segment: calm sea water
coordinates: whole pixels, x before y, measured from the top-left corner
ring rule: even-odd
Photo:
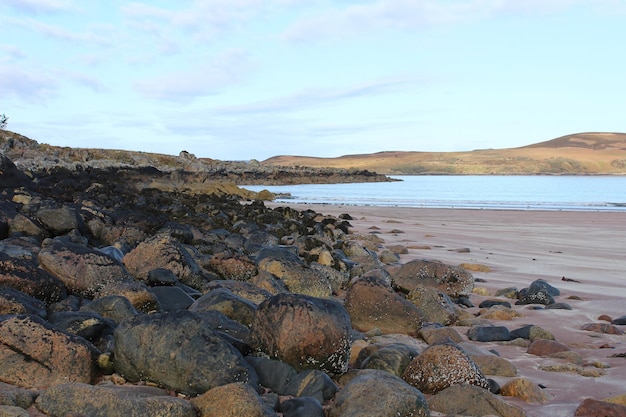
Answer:
[[[626,176],[392,176],[403,181],[396,182],[341,184],[318,184],[271,186],[242,186],[255,192],[266,189],[276,194],[285,195],[275,201],[289,203],[341,204],[345,205],[441,208],[502,209],[588,211],[626,211]]]

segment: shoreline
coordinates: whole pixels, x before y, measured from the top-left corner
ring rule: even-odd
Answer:
[[[471,294],[470,301],[477,307],[484,299],[493,299],[496,291],[507,287],[526,288],[536,279],[544,279],[562,292],[556,301],[569,304],[573,310],[536,310],[526,304],[512,307],[523,316],[509,321],[492,321],[496,325],[502,325],[512,330],[531,323],[551,332],[559,342],[564,343],[582,357],[584,368],[600,363],[609,366],[601,377],[586,377],[570,372],[547,372],[540,369],[543,365],[564,364],[563,360],[528,355],[525,349],[493,343],[478,343],[481,348],[494,349],[518,368],[518,375],[546,388],[551,400],[545,404],[532,404],[510,397],[505,400],[523,408],[529,416],[571,416],[585,398],[603,399],[626,394],[623,377],[626,373],[626,360],[610,355],[626,352],[626,336],[600,333],[581,330],[583,324],[603,322],[597,319],[603,314],[615,318],[626,314],[626,258],[623,244],[626,233],[626,213],[612,212],[575,212],[400,208],[314,204],[295,204],[290,207],[299,210],[311,209],[325,215],[349,214],[352,233],[360,235],[375,234],[384,241],[381,246],[403,245],[409,252],[401,256],[400,264],[417,258],[434,259],[453,265],[468,264],[488,267],[490,271],[469,270],[479,282],[475,285],[485,289],[489,295]],[[468,328],[455,327],[464,336]],[[290,206],[271,202],[268,207]],[[475,307],[468,310],[475,315],[480,310]],[[494,378],[500,383],[506,382],[506,378]]]

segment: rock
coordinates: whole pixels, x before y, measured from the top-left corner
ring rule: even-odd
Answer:
[[[268,291],[258,287],[251,282],[245,282],[233,280],[217,280],[215,281],[211,281],[207,287],[208,292],[218,288],[226,288],[239,297],[250,301],[256,305],[258,305],[272,296],[273,294]]]
[[[502,326],[486,325],[478,325],[470,327],[467,333],[469,339],[473,341],[485,342],[500,341],[506,341],[511,340],[511,336],[509,331],[506,327]]]
[[[324,417],[325,415],[322,405],[316,398],[310,397],[301,397],[297,398],[293,398],[285,401],[280,405],[280,410],[282,413],[283,417]]]
[[[51,244],[43,248],[38,255],[38,261],[42,267],[64,283],[69,292],[81,296],[92,298],[104,287],[108,284],[119,281],[132,280],[131,276],[125,268],[108,256],[96,250],[82,245],[61,240],[54,240]]]
[[[154,286],[173,286],[179,283],[178,277],[170,270],[166,268],[156,268],[149,271],[147,275],[147,281],[149,285]]]
[[[323,403],[331,399],[339,389],[339,388],[330,378],[326,373],[318,370],[307,370],[299,373],[288,381],[288,383],[285,387],[285,394],[296,397],[313,397],[321,403]]]
[[[591,331],[607,334],[623,335],[624,333],[623,331],[614,325],[606,323],[587,323],[582,326],[580,330]]]
[[[212,388],[234,382],[246,382],[256,386],[257,376],[238,350],[220,336],[199,315],[186,311],[132,317],[121,322],[115,330],[114,336],[115,340],[114,363],[116,371],[130,381],[145,380],[190,395],[202,394]],[[149,344],[144,343],[145,340],[150,340]],[[143,349],[136,348],[143,345]]]
[[[462,383],[475,385],[483,388],[488,389],[490,384],[473,361],[457,345],[451,344],[431,345],[414,359],[405,370],[402,377],[406,382],[415,387],[425,394],[434,394],[454,384]]]
[[[518,406],[506,403],[497,396],[485,389],[476,386],[465,384],[457,384],[449,387],[429,398],[428,405],[431,410],[449,415],[482,416],[522,417],[526,416],[525,412]]]
[[[400,256],[388,249],[387,249],[380,251],[379,257],[380,261],[384,264],[388,265],[396,263],[400,261]]]
[[[153,416],[184,417],[196,417],[194,406],[188,401],[167,395],[167,392],[157,388],[142,386],[90,385],[79,383],[56,385],[46,390],[37,398],[36,405],[38,410],[50,416],[58,416],[81,415],[92,417],[126,416],[130,417]]]
[[[30,314],[38,316],[45,319],[47,316],[46,307],[42,301],[16,290],[12,288],[8,288],[0,287],[0,315],[15,314]]]
[[[112,335],[116,324],[113,321],[106,319],[93,312],[81,311],[65,311],[63,312],[56,312],[50,315],[48,321],[56,327],[69,333],[74,334],[94,343],[104,335]]]
[[[262,386],[270,389],[274,392],[281,395],[287,395],[287,387],[290,381],[295,378],[298,373],[294,368],[287,364],[280,361],[262,357],[247,356],[246,359],[255,370],[258,376],[259,382]]]
[[[345,385],[341,391],[337,394],[328,414],[329,417],[377,417],[400,416],[430,416],[425,397],[419,390],[411,386],[401,379],[383,371],[375,370],[360,371],[360,372]]]
[[[23,387],[45,387],[64,382],[79,382],[90,383],[94,380],[96,373],[95,361],[99,353],[93,345],[82,338],[64,333],[38,317],[25,315],[0,316],[0,376],[0,381]]]
[[[273,410],[266,405],[256,391],[247,384],[240,382],[236,382],[216,387],[198,396],[191,399],[191,403],[195,406],[199,413],[198,417],[229,417],[233,416],[246,417],[272,417],[276,416]]]
[[[151,290],[158,300],[158,304],[162,312],[170,312],[187,309],[196,301],[190,295],[181,288],[176,286],[155,286],[151,288]]]
[[[32,405],[39,394],[37,391],[25,389],[12,385],[7,384],[3,382],[0,382],[0,404],[8,406],[15,406],[24,409],[28,409]]]
[[[398,333],[416,335],[424,320],[422,311],[415,305],[398,294],[381,279],[374,277],[364,277],[354,282],[346,295],[344,305],[355,329],[364,332],[377,328],[383,333],[387,334]]]
[[[329,281],[319,272],[299,262],[294,262],[289,260],[273,258],[268,257],[261,260],[258,266],[259,270],[271,273],[282,281],[290,292],[315,297],[330,297],[332,294],[332,289]]]
[[[496,290],[495,296],[502,296],[511,299],[517,299],[518,297],[518,291],[516,287],[506,287],[508,288],[501,289],[497,291]]]
[[[413,260],[403,265],[393,277],[393,284],[405,292],[410,292],[418,286],[427,286],[435,288],[453,298],[470,295],[474,286],[474,279],[472,274],[461,268],[455,266],[447,265],[438,261],[420,260]]]
[[[27,411],[20,407],[4,405],[0,405],[0,417],[30,417],[30,415]]]
[[[500,389],[500,394],[504,396],[511,396],[519,398],[529,403],[539,404],[543,404],[549,401],[550,397],[545,393],[542,390],[539,386],[524,378],[516,378],[506,382]]]
[[[200,267],[187,250],[182,244],[172,237],[166,234],[158,234],[140,243],[132,250],[124,256],[123,263],[131,274],[136,278],[142,280],[147,280],[149,271],[159,268],[170,269],[182,283],[200,291],[206,287],[207,281]]]
[[[554,310],[558,309],[563,310],[572,310],[572,308],[569,304],[561,302],[555,302],[555,303],[547,305],[546,305],[545,309],[548,310],[552,309]]]
[[[21,234],[34,237],[40,240],[48,236],[48,232],[44,228],[39,222],[32,219],[23,214],[19,213],[10,221],[9,226],[9,235],[16,234]]]
[[[64,206],[60,208],[42,208],[35,213],[36,217],[53,236],[59,236],[67,233],[74,229],[79,229],[78,218],[75,209],[67,206]]]
[[[479,304],[479,308],[485,308],[487,309],[493,306],[499,305],[511,308],[511,304],[507,301],[499,300],[489,299],[483,301]]]
[[[543,280],[539,279],[532,282],[530,286],[519,291],[517,305],[536,304],[549,305],[555,303],[554,296],[560,295],[560,291]]]
[[[489,320],[493,320],[502,321],[506,320],[509,321],[522,316],[523,315],[511,308],[507,307],[503,305],[495,305],[487,309],[481,309],[479,313],[481,318]]]
[[[161,306],[154,292],[144,282],[136,281],[121,281],[108,284],[98,292],[97,298],[109,296],[122,296],[130,301],[131,305],[137,310],[144,313],[160,312]]]
[[[5,156],[4,152],[0,152],[0,189],[9,189],[23,187],[30,185],[33,180],[16,167],[12,160]]]
[[[357,361],[358,367],[362,369],[375,369],[385,371],[396,376],[400,377],[408,365],[419,353],[417,349],[408,345],[400,343],[392,343],[388,344],[379,344],[371,345],[363,349],[359,353],[359,358]]]
[[[517,370],[513,364],[507,360],[497,355],[490,351],[487,351],[475,345],[468,342],[463,342],[458,344],[465,354],[471,358],[484,375],[488,375],[508,377],[513,377],[517,375]]]
[[[532,342],[538,339],[556,340],[552,333],[538,326],[532,325],[528,325],[521,328],[511,331],[511,335],[512,339],[517,338],[521,338],[530,340]]]
[[[432,325],[428,325],[421,328],[418,334],[419,338],[420,337],[430,345],[446,342],[460,343],[464,341],[463,337],[453,328],[449,327],[443,327]]]
[[[118,324],[127,318],[133,317],[140,314],[125,297],[112,295],[99,298],[79,308],[83,311],[87,311],[94,312],[105,318],[112,320],[114,323]]]
[[[408,300],[417,306],[422,314],[424,322],[438,323],[445,326],[453,324],[459,316],[459,309],[452,301],[448,295],[434,288],[416,286],[408,295]]]
[[[541,339],[537,339],[530,344],[527,350],[527,353],[538,356],[548,356],[555,353],[562,352],[570,351],[570,348],[563,344],[559,342],[553,340]]]
[[[257,274],[257,267],[253,261],[249,257],[242,255],[223,253],[221,253],[214,256],[209,260],[208,265],[210,269],[218,274],[225,280],[248,281]]]
[[[203,311],[216,310],[221,312],[228,317],[248,327],[252,324],[257,307],[253,302],[237,296],[233,292],[226,288],[217,288],[203,295],[195,301],[188,307],[189,311],[198,312]]]
[[[66,297],[67,293],[65,286],[61,281],[46,271],[40,268],[37,263],[29,260],[12,257],[0,250],[0,286],[5,287],[9,287],[22,292],[38,299],[46,303],[50,304]]]
[[[614,319],[613,319],[611,323],[615,325],[626,325],[626,314],[625,316],[621,316]]]
[[[601,401],[589,398],[586,398],[579,406],[576,410],[574,416],[597,417],[622,417],[626,416],[626,406],[615,404],[609,402]]]
[[[346,371],[349,358],[352,326],[347,312],[341,304],[333,300],[312,297],[300,294],[280,293],[260,304],[251,327],[252,344],[256,350],[289,364],[297,370],[318,369],[333,374],[340,374]]]

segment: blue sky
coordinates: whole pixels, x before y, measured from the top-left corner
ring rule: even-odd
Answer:
[[[121,149],[177,154],[183,149],[202,157],[230,160],[264,159],[283,154],[327,157],[383,151],[455,151],[522,146],[572,133],[591,131],[625,132],[626,64],[626,0],[192,0],[170,1],[0,0],[0,112],[9,116],[8,129],[51,145]]]

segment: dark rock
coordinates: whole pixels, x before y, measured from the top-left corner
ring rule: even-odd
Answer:
[[[473,341],[483,342],[502,341],[506,341],[511,340],[511,336],[509,330],[505,326],[483,325],[475,325],[470,328],[467,333],[469,339]]]
[[[228,336],[228,340],[232,343],[234,339],[249,345],[250,337],[250,329],[237,321],[231,319],[219,311],[215,310],[199,312],[194,313],[199,316],[203,320],[221,336]]]
[[[186,292],[182,288],[174,286],[155,286],[150,289],[154,293],[163,312],[169,312],[186,309],[193,304],[195,300]]]
[[[364,277],[354,282],[350,288],[345,300],[344,305],[349,314],[354,328],[362,332],[366,332],[376,328],[385,334],[398,333],[416,335],[424,320],[424,315],[418,307],[398,294],[380,278],[372,277]]]
[[[413,260],[403,265],[393,277],[393,284],[402,291],[407,293],[419,286],[425,286],[432,287],[444,293],[453,298],[470,295],[474,286],[474,279],[471,273],[459,267],[444,264],[438,261],[422,260]]]
[[[445,326],[455,323],[460,314],[458,308],[447,294],[436,289],[432,288],[417,286],[408,295],[408,300],[417,306],[423,315],[424,321],[432,323],[438,323]]]
[[[0,381],[0,404],[8,406],[12,406],[19,407],[23,409],[28,409],[34,402],[38,394],[38,391],[25,389],[4,383]]]
[[[532,325],[527,325],[520,328],[511,331],[511,339],[520,338],[526,339],[532,341],[539,339],[543,339],[554,340],[554,336],[550,333],[544,329],[538,326]]]
[[[30,314],[38,316],[45,319],[47,316],[46,307],[43,302],[33,297],[11,288],[0,287],[0,315],[9,314]]]
[[[532,282],[530,286],[519,291],[517,305],[534,304],[549,305],[555,303],[554,296],[560,295],[560,291],[556,288],[552,286],[544,280],[539,279]]]
[[[64,284],[58,279],[46,271],[38,267],[37,263],[33,261],[25,259],[11,257],[0,250],[0,286],[5,287],[9,287],[22,292],[38,299],[46,303],[52,303],[64,298],[68,295]]]
[[[38,253],[38,261],[42,267],[64,283],[69,292],[90,298],[97,294],[99,290],[109,283],[133,279],[127,270],[111,258],[94,249],[77,244],[60,240],[56,240],[44,248]]]
[[[258,376],[260,384],[278,394],[283,395],[287,394],[286,388],[291,380],[295,378],[297,374],[297,371],[289,365],[280,361],[262,357],[247,356],[246,359],[255,370]]]
[[[513,307],[511,305],[508,301],[498,300],[489,299],[483,301],[479,304],[479,308],[489,308],[493,306],[500,305],[509,308]]]
[[[457,415],[484,416],[491,415],[511,417],[526,417],[525,412],[520,407],[507,403],[486,389],[471,385],[465,384],[455,384],[445,389],[428,399],[428,405],[431,410],[450,415]]]
[[[92,301],[79,308],[83,311],[87,311],[94,312],[105,318],[109,319],[118,324],[126,319],[140,314],[132,305],[127,298],[120,296],[105,296]]]
[[[254,318],[257,307],[254,303],[235,294],[227,288],[217,288],[203,295],[195,301],[188,307],[189,311],[197,312],[213,310],[219,311],[228,317],[247,326],[251,325]]]
[[[9,189],[29,186],[32,181],[33,180],[16,167],[12,160],[3,153],[0,153],[0,189]]]
[[[80,312],[70,311],[64,312],[57,312],[50,315],[48,321],[55,326],[67,332],[79,336],[92,342],[92,343],[104,335],[112,335],[116,324],[112,321],[104,318],[96,313],[84,311]]]
[[[78,218],[75,209],[67,206],[59,208],[42,208],[36,212],[36,217],[53,236],[59,236],[69,232],[74,229],[79,229]]]
[[[248,235],[246,240],[243,246],[245,252],[253,256],[257,254],[261,250],[266,247],[271,246],[278,245],[279,241],[278,237],[266,231],[258,230]]]
[[[325,416],[323,407],[317,399],[312,397],[308,397],[304,397],[294,398],[287,400],[280,405],[280,410],[284,417],[323,417]]]
[[[133,280],[135,281],[120,281],[107,284],[107,285],[98,292],[97,298],[101,298],[109,296],[121,296],[126,298],[137,311],[147,313],[161,312],[161,307],[155,294],[145,282]],[[184,286],[179,283],[180,288]]]
[[[280,245],[273,245],[264,247],[256,254],[255,261],[258,265],[263,259],[270,258],[277,259],[281,259],[297,263],[303,263],[303,261],[298,255],[298,250],[297,246]]]
[[[288,383],[285,387],[285,394],[297,397],[313,397],[321,403],[331,399],[339,389],[339,388],[327,374],[318,370],[307,370],[299,373],[288,381]]]
[[[615,325],[626,325],[626,315],[618,317],[614,319],[613,319],[611,323]]]
[[[196,412],[193,405],[188,401],[168,395],[166,391],[154,387],[102,385],[95,386],[79,383],[56,385],[46,390],[37,398],[36,405],[39,410],[47,415],[54,416],[62,416],[77,415],[93,417],[128,416],[157,416],[180,417],[196,417]]]
[[[266,354],[271,358],[282,360],[298,370],[318,369],[333,374],[341,374],[347,369],[351,340],[351,323],[347,312],[339,302],[329,299],[317,298],[299,294],[280,293],[260,304],[251,327],[252,343],[255,349]]]
[[[555,302],[555,303],[547,305],[546,304],[545,310],[552,309],[571,310],[572,310],[572,308],[569,304],[561,302]]]
[[[359,353],[358,366],[363,369],[375,369],[385,371],[396,376],[401,376],[404,371],[409,364],[420,352],[414,347],[398,343],[390,343],[392,344],[372,345],[370,349],[365,348]],[[361,355],[366,357],[361,359]]]
[[[96,374],[95,360],[98,353],[94,346],[83,338],[64,333],[38,317],[26,315],[15,315],[11,316],[0,316],[0,377],[0,381],[23,387],[45,387],[64,382],[80,382],[89,383],[93,382]]]
[[[154,286],[172,286],[176,285],[179,281],[175,274],[171,270],[164,268],[156,268],[148,271],[147,278],[148,284]]]
[[[383,371],[375,370],[365,370],[360,372],[349,381],[337,395],[328,413],[329,417],[377,417],[400,416],[430,416],[425,397],[421,392],[401,379]]]
[[[115,370],[130,381],[145,380],[190,395],[201,394],[212,388],[234,382],[246,382],[254,386],[258,383],[256,374],[237,349],[220,336],[199,316],[186,310],[170,313],[132,317],[119,324],[114,333],[115,341]],[[144,340],[150,340],[149,344],[143,343]],[[143,349],[136,348],[143,345]]]
[[[451,344],[431,345],[414,359],[403,372],[402,379],[426,394],[434,394],[454,384],[469,384],[478,386],[485,389],[489,389],[489,383],[477,366],[457,345]]]

